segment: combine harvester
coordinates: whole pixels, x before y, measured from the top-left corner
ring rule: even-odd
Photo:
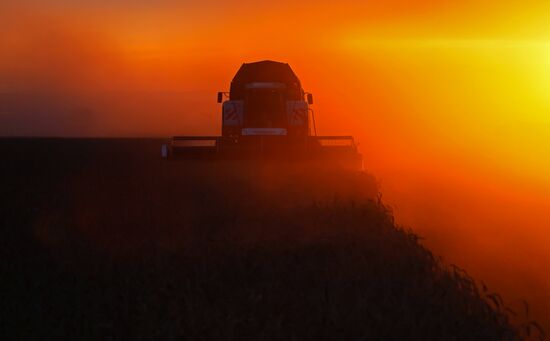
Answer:
[[[221,136],[173,136],[168,144],[162,146],[162,156],[169,159],[195,159],[272,161],[298,163],[313,163],[318,165],[358,170],[362,170],[362,158],[352,136],[317,136],[314,113],[309,106],[314,103],[312,95],[304,91],[298,78],[288,64],[271,61],[261,61],[243,64],[231,82],[230,92],[218,92],[218,103],[222,103],[222,129]]]

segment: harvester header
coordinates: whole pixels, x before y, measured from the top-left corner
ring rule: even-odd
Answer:
[[[252,63],[244,63],[238,70],[231,83],[229,92],[218,92],[218,103],[222,103],[222,127],[221,136],[174,136],[169,144],[163,146],[163,156],[169,158],[241,158],[258,159],[275,158],[295,161],[322,160],[357,169],[362,169],[362,159],[352,136],[317,136],[314,113],[310,107],[313,103],[313,96],[305,92],[299,79],[288,64],[272,61],[260,61]]]

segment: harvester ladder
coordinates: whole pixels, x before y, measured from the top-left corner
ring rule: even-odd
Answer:
[[[307,109],[311,112],[312,121],[314,130],[314,136],[317,136],[317,134],[315,118],[314,110],[310,108]]]

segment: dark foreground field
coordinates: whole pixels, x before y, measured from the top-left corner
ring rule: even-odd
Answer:
[[[415,235],[396,226],[389,210],[378,200],[375,181],[366,174],[285,166],[225,164],[163,161],[159,157],[160,140],[23,140],[0,140],[2,163],[0,167],[1,209],[0,267],[2,284],[0,312],[2,339],[103,339],[280,340],[511,340],[539,335],[535,324],[509,324],[513,314],[506,311],[498,296],[478,287],[460,268],[446,267],[421,244]]]

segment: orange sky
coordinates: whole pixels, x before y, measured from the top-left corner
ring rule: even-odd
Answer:
[[[215,102],[215,91],[228,89],[231,78],[242,62],[271,59],[289,62],[308,91],[314,93],[318,127],[320,134],[354,134],[360,141],[367,168],[379,176],[386,200],[395,205],[397,217],[426,237],[426,243],[451,262],[455,262],[513,296],[550,302],[550,277],[543,268],[550,260],[550,220],[545,213],[550,211],[550,3],[546,1],[417,1],[347,1],[331,2],[282,0],[267,5],[257,1],[228,2],[215,0],[197,2],[167,1],[75,1],[63,0],[41,1],[23,0],[13,4],[0,3],[0,135],[129,136],[167,136],[173,134],[215,134],[219,129],[219,107]]]

